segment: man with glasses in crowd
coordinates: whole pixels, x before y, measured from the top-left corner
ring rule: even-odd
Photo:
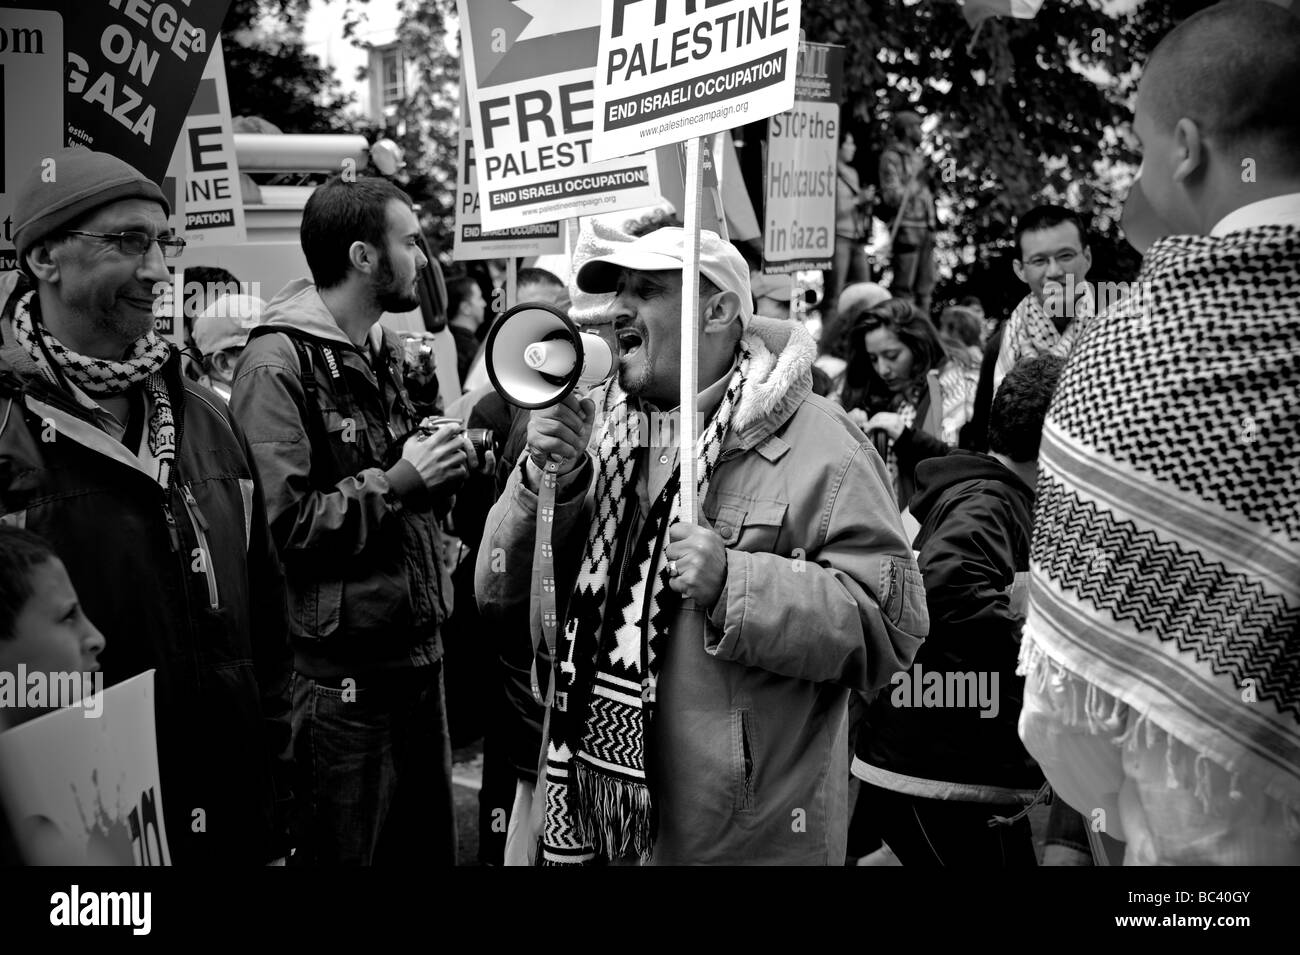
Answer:
[[[0,324],[0,521],[33,530],[49,542],[64,563],[87,614],[104,633],[108,644],[100,660],[107,685],[155,669],[157,741],[167,837],[174,864],[267,863],[286,856],[289,651],[287,641],[283,582],[266,523],[260,483],[249,464],[247,445],[224,402],[180,373],[179,352],[154,332],[155,289],[170,279],[164,259],[179,254],[185,243],[167,232],[168,203],[157,186],[132,166],[106,153],[71,148],[56,152],[17,185],[14,224],[20,281],[7,281]]]
[[[1087,279],[1092,259],[1082,218],[1071,210],[1055,205],[1040,205],[1024,214],[1017,223],[1015,234],[1016,257],[1013,261],[1014,274],[1029,287],[1029,292],[1013,312],[1002,335],[993,381],[993,393],[1008,373],[1019,361],[1044,354],[1066,357],[1083,326],[1095,311],[1094,291]]]

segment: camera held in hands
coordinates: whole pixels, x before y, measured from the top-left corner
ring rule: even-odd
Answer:
[[[475,452],[474,468],[481,469],[485,466],[487,451],[499,454],[499,446],[494,430],[483,428],[474,428],[464,432]],[[393,459],[389,466],[400,458],[402,448],[406,440],[421,434],[431,435],[440,427],[448,424],[463,425],[463,420],[449,417],[425,417],[418,426],[400,437],[393,444],[389,454]]]

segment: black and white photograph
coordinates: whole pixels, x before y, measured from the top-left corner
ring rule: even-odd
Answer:
[[[197,941],[211,932],[340,943],[362,912],[392,905],[393,919],[359,923],[368,945],[458,913],[498,932],[548,922],[565,879],[510,885],[485,868],[673,867],[669,882],[583,882],[588,909],[635,889],[773,919],[814,932],[825,889],[751,871],[777,867],[907,869],[836,879],[838,892],[870,901],[865,940],[903,939],[889,922],[968,942],[1005,917],[1033,937],[1260,945],[1250,932],[1289,925],[1283,869],[1300,854],[1300,0],[2,0],[0,30],[0,920],[8,937]]]

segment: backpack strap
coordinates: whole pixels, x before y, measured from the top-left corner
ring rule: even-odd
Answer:
[[[353,398],[336,351],[332,346],[312,336],[299,333],[281,326],[261,326],[250,331],[249,340],[263,335],[280,334],[292,344],[298,361],[298,375],[304,398],[304,421],[310,445],[314,449],[324,449],[330,447],[321,400],[321,387],[316,376],[317,366],[324,367],[329,375],[334,400],[342,417],[356,418]],[[316,471],[317,455],[313,454],[312,472]]]

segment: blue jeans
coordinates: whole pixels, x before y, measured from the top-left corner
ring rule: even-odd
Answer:
[[[293,747],[296,769],[295,865],[455,865],[457,836],[451,786],[451,750],[446,718],[442,662],[433,665],[355,678],[355,687],[342,680],[321,681],[293,674]]]

